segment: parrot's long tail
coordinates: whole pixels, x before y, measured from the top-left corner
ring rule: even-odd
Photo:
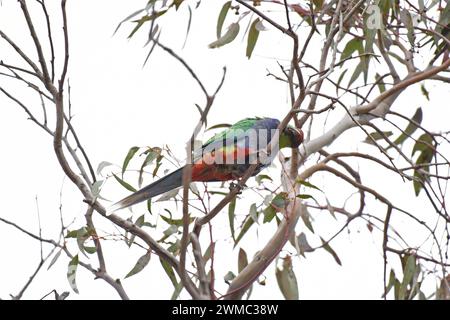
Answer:
[[[107,211],[107,214],[110,214],[116,211],[133,205],[159,195],[166,192],[179,187],[183,184],[182,183],[183,167],[156,181],[149,185],[136,192],[112,205]]]

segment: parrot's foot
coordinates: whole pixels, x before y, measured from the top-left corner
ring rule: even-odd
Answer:
[[[231,182],[229,187],[230,191],[232,191],[236,189],[238,189],[238,190],[237,194],[241,194],[243,189],[248,186],[245,185],[245,183],[242,187],[239,183]]]

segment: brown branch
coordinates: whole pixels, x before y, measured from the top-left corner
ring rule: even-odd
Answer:
[[[51,58],[50,62],[51,66],[51,81],[54,82],[55,72],[55,57],[53,39],[51,28],[51,24],[50,19],[45,2],[45,0],[36,0],[39,4],[40,2],[46,21],[47,30],[49,43],[50,44]]]
[[[48,83],[51,83],[51,79],[49,75],[47,65],[45,59],[40,41],[35,29],[32,19],[29,13],[27,5],[25,0],[19,0],[20,5],[27,24],[36,49],[40,65],[42,70],[43,76],[43,81],[49,91],[51,90],[51,86],[47,86]]]

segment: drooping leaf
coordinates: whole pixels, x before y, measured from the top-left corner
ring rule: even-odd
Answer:
[[[353,83],[353,82],[357,80],[363,71],[365,67],[365,66],[362,60],[361,60],[359,64],[358,64],[354,70],[354,71],[347,86],[348,87],[350,87]]]
[[[263,174],[256,176],[256,178],[255,179],[259,186],[261,184],[263,180],[268,180],[273,181],[271,177],[267,175]]]
[[[226,17],[232,2],[233,1],[227,1],[222,7],[221,11],[220,11],[218,19],[217,26],[216,34],[218,39],[220,39],[222,34],[222,28]]]
[[[178,227],[183,225],[183,219],[174,219],[166,217],[162,215],[160,215],[160,216],[164,221],[170,225],[173,225],[178,226]],[[194,217],[189,217],[189,223],[192,223],[195,219]]]
[[[267,207],[263,212],[264,214],[264,218],[263,223],[271,222],[275,216],[277,212],[279,212],[283,211],[286,207],[288,203],[287,196],[289,195],[285,192],[281,192],[275,196]]]
[[[100,162],[97,168],[97,172],[96,170],[97,175],[101,175],[102,170],[107,167],[110,166],[115,165],[110,162],[106,161],[101,161],[103,162]]]
[[[92,194],[94,197],[98,197],[100,194],[101,188],[104,182],[104,180],[96,180],[92,185],[91,190]]]
[[[403,279],[400,286],[399,293],[399,300],[403,300],[407,298],[406,294],[407,294],[408,285],[410,285],[416,270],[416,260],[414,256],[413,255],[409,255],[406,260],[406,263],[403,272]]]
[[[130,148],[124,160],[122,167],[122,179],[125,172],[130,161],[132,159],[139,149],[139,147],[135,146]]]
[[[389,280],[385,291],[387,296],[387,294],[392,288],[395,284],[396,279],[395,274],[393,270],[394,269],[391,269],[389,277]],[[386,297],[385,296],[385,293],[383,293],[382,298]]]
[[[260,22],[260,18],[256,18],[251,25],[248,34],[247,46],[246,51],[246,56],[250,59],[251,56],[254,49],[259,36],[259,31],[256,26]]]
[[[309,188],[312,188],[317,190],[319,191],[323,191],[320,188],[307,181],[299,179],[296,179],[296,183],[300,183],[299,184]]]
[[[286,300],[299,300],[299,295],[297,281],[295,274],[292,267],[292,261],[290,257],[283,258],[283,264],[282,269],[276,268],[276,277],[278,285],[282,293]]]
[[[145,167],[149,165],[160,155],[161,151],[159,148],[152,148],[148,153],[142,164],[139,172],[138,185],[141,186],[143,181],[143,172]],[[155,151],[154,149],[155,149],[157,150]]]
[[[430,178],[428,174],[430,169],[428,165],[432,160],[435,154],[435,150],[433,146],[428,145],[426,139],[430,139],[430,145],[433,138],[422,135],[414,147],[413,153],[419,150],[422,150],[420,154],[415,163],[419,167],[414,170],[414,176],[413,185],[416,196],[418,196],[422,188],[424,183]]]
[[[142,17],[138,20],[132,21],[136,23],[136,25],[135,27],[129,35],[128,38],[132,38],[137,31],[142,27],[144,23],[154,20],[161,16],[167,12],[167,10],[160,10],[162,11],[155,12],[148,15],[146,15]]]
[[[138,217],[134,223],[136,226],[141,227],[144,225],[145,221],[145,217],[144,215],[140,215],[142,216]],[[136,235],[132,233],[127,243],[128,247],[132,247],[131,246],[134,242]]]
[[[126,278],[130,277],[142,271],[148,264],[150,260],[151,256],[151,252],[149,249],[144,255],[139,258],[135,265],[125,277]]]
[[[421,91],[422,93],[429,102],[430,100],[429,93],[425,87],[424,84],[421,84]]]
[[[358,38],[354,38],[347,42],[347,43],[343,51],[342,52],[340,59],[341,61],[346,59],[350,57],[356,50],[361,55],[364,51],[363,43],[362,39]]]
[[[115,178],[119,183],[120,184],[126,189],[132,192],[136,192],[137,190],[128,183],[123,180],[114,174],[113,175]]]
[[[89,254],[93,254],[97,252],[97,248],[94,246],[84,246],[84,250]]]
[[[422,109],[419,107],[416,111],[412,118],[414,122],[410,122],[405,129],[400,135],[393,143],[397,145],[402,143],[417,130],[418,127],[415,123],[421,124],[423,116]],[[386,149],[388,149],[392,146],[390,146]]]
[[[56,262],[60,256],[62,251],[62,247],[61,249],[57,251],[57,252],[52,259],[48,266],[47,270],[49,270]]]
[[[415,39],[414,32],[414,28],[413,21],[411,15],[411,14],[408,9],[404,9],[400,11],[400,19],[403,25],[406,27],[407,31],[407,36],[410,43],[413,48],[414,46]]]
[[[304,253],[307,252],[313,252],[314,250],[308,242],[305,233],[301,232],[296,238],[295,242],[296,240],[295,246],[297,250],[299,255],[305,256]]]
[[[165,272],[169,278],[175,288],[177,287],[178,283],[175,273],[172,266],[165,260],[161,258],[159,258],[161,264]]]
[[[156,166],[152,173],[153,178],[155,177],[159,169],[162,164],[163,155],[160,154],[157,158]]]
[[[237,36],[239,32],[240,28],[239,24],[237,23],[232,23],[228,28],[225,34],[219,38],[215,41],[209,44],[209,48],[218,48],[223,46],[233,41]]]
[[[250,207],[249,214],[252,219],[258,224],[259,224],[258,219],[258,213],[257,208],[255,203],[253,203]]]
[[[78,259],[78,255],[75,255],[71,260],[68,265],[67,278],[71,287],[74,292],[78,294],[79,293],[76,282],[76,273],[79,261]]]
[[[337,82],[336,89],[336,94],[338,94],[339,88],[340,86],[341,88],[340,84],[342,81],[344,77],[348,70],[349,69],[345,69],[340,75]]]
[[[239,249],[238,260],[238,272],[240,273],[248,264],[248,260],[246,252],[241,248]]]
[[[337,263],[341,266],[342,266],[341,260],[340,259],[336,252],[332,248],[329,244],[330,243],[326,243],[323,238],[320,237],[320,238],[322,242],[323,248],[332,255],[336,262]]]
[[[308,210],[305,210],[305,213],[301,215],[302,220],[306,227],[313,233],[315,232],[313,227],[312,224],[312,218]]]
[[[386,91],[386,88],[384,83],[383,80],[379,81],[379,79],[382,77],[377,73],[376,72],[375,79],[378,83],[377,85],[380,92],[380,93],[384,93],[382,92]]]
[[[384,135],[385,137],[389,137],[393,135],[393,132],[391,131],[383,131],[382,134],[380,132],[376,131],[371,133],[366,137],[363,142],[368,144],[375,145],[374,140],[376,141],[384,139]]]
[[[424,152],[431,148],[433,150],[434,150],[433,145],[433,137],[428,133],[423,133],[417,140],[413,148],[412,153],[412,157],[418,151]]]
[[[244,221],[242,228],[235,240],[234,247],[235,247],[246,233],[254,223],[254,220],[248,215]]]

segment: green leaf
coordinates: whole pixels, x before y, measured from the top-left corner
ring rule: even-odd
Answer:
[[[397,145],[402,143],[418,129],[416,128],[418,128],[416,124],[412,122],[410,122],[403,132],[401,134],[393,143]],[[422,109],[419,107],[416,111],[412,118],[412,120],[419,124],[421,124],[423,116]],[[392,146],[390,146],[386,149],[388,149]]]
[[[76,273],[79,261],[78,259],[78,255],[75,255],[69,263],[68,265],[67,278],[71,287],[74,292],[78,294],[79,293],[76,282]]]
[[[160,154],[160,150],[159,148],[159,152],[152,149],[148,153],[142,164],[139,172],[138,185],[141,186],[143,181],[143,174],[144,168],[152,163]]]
[[[235,278],[236,278],[236,275],[231,271],[229,271],[224,277],[224,281],[228,284],[230,284],[231,281]]]
[[[136,226],[141,227],[144,225],[145,221],[145,217],[144,215],[140,215],[142,216],[138,217],[134,223]],[[134,234],[132,234],[127,242],[128,247],[132,247],[131,246],[134,242],[136,235]]]
[[[239,24],[237,23],[232,23],[228,28],[226,33],[215,41],[209,44],[209,48],[218,48],[223,46],[233,41],[237,36],[239,32],[240,28]]]
[[[146,201],[147,205],[147,209],[150,214],[152,214],[151,207],[151,199],[150,199]]]
[[[391,131],[383,131],[382,134],[379,132],[376,131],[371,133],[367,136],[363,142],[368,144],[375,145],[374,140],[376,141],[384,139],[384,136],[389,137],[393,135],[393,132]]]
[[[263,180],[268,180],[273,181],[271,177],[267,175],[263,174],[261,175],[257,175],[255,179],[259,186],[261,184]]]
[[[152,173],[153,178],[155,177],[159,169],[162,164],[162,161],[163,157],[164,156],[160,155],[158,156],[156,162],[157,160],[156,166]]]
[[[337,82],[336,89],[336,94],[338,94],[338,89],[339,91],[340,84],[342,81],[344,77],[348,70],[349,69],[345,69],[340,75]]]
[[[416,142],[413,148],[412,153],[412,157],[418,151],[425,152],[429,150],[431,147],[431,149],[434,153],[433,142],[433,138],[430,134],[426,133],[423,133]]]
[[[218,20],[217,23],[217,27],[216,34],[218,39],[221,38],[221,34],[223,25],[228,12],[231,5],[232,1],[227,1],[223,6],[219,14]]]
[[[256,205],[254,202],[250,207],[249,211],[249,215],[254,221],[255,222],[258,224],[258,214],[257,210]]]
[[[429,94],[429,93],[425,87],[424,84],[421,84],[421,91],[422,93],[428,101],[430,101]]]
[[[342,52],[340,59],[341,61],[346,59],[350,57],[356,50],[360,54],[364,53],[364,49],[362,39],[357,38],[353,38],[348,42],[347,43],[343,51]]]
[[[306,234],[302,232],[296,237],[295,242],[296,240],[295,246],[297,250],[299,255],[305,256],[304,253],[307,252],[313,252],[314,250],[307,241]]]
[[[353,73],[347,86],[348,87],[350,87],[354,81],[356,81],[359,77],[363,71],[365,67],[363,61],[361,60],[359,64],[356,67]]]
[[[235,232],[234,228],[235,212],[236,202],[236,198],[232,199],[234,200],[231,200],[228,206],[228,213],[229,225],[231,232],[232,237],[235,242]]]
[[[126,278],[130,277],[142,271],[148,264],[150,260],[151,255],[151,251],[149,250],[144,255],[140,257],[133,268],[125,277]]]
[[[136,192],[137,190],[128,183],[118,177],[114,174],[113,175],[115,178],[119,183],[120,184],[126,189],[132,192]]]
[[[321,236],[320,239],[321,239],[323,248],[332,255],[336,262],[337,263],[341,266],[342,266],[341,260],[340,259],[337,254],[331,247],[328,242],[327,244]]]
[[[260,20],[259,18],[256,18],[251,25],[249,30],[247,43],[246,56],[247,56],[249,60],[251,56],[254,49],[259,36],[259,32],[260,32],[256,27]]]
[[[386,288],[386,294],[389,293],[389,292],[395,284],[396,279],[395,274],[393,270],[394,269],[391,269],[389,277],[389,281]],[[385,295],[383,292],[382,299],[383,297],[384,299]]]
[[[271,222],[276,215],[277,211],[273,207],[269,205],[270,206],[263,210],[264,216],[263,223],[266,223]]]
[[[276,277],[278,285],[282,293],[286,300],[299,300],[299,295],[297,281],[295,274],[292,267],[292,261],[290,257],[286,257],[283,262],[282,269],[276,268]]]
[[[408,285],[410,285],[416,270],[416,260],[414,256],[413,255],[409,255],[406,261],[406,263],[403,272],[404,273],[402,282],[400,286],[399,293],[399,300],[403,300],[407,298],[406,294],[407,292]]]
[[[299,179],[296,179],[296,182],[306,187],[315,189],[319,191],[323,191],[320,188],[307,181]]]
[[[153,14],[143,16],[143,17],[138,20],[132,21],[136,23],[136,25],[128,37],[129,38],[133,37],[134,34],[141,28],[143,24],[149,21],[155,20],[157,18],[161,16],[167,12],[167,10],[162,10],[162,11],[151,13]]]
[[[178,282],[173,268],[166,260],[159,258],[161,264],[165,272],[169,278],[175,289],[178,285]]]
[[[421,142],[420,138],[414,147],[416,149],[413,153],[418,150],[422,150],[422,151],[416,161],[416,165],[420,165],[429,164],[432,160],[435,154],[434,148],[425,144]],[[428,172],[429,174],[429,166],[420,166],[420,169],[414,169],[414,175],[415,179],[413,181],[413,185],[416,196],[418,196],[422,188],[424,182],[429,179]],[[422,135],[421,138],[423,142],[427,139],[433,138]]]
[[[315,232],[311,222],[312,219],[310,214],[308,210],[305,210],[305,214],[302,214],[301,217],[303,221],[303,222],[308,229],[313,233]]]
[[[314,199],[315,198],[311,195],[307,194],[300,194],[296,196],[297,198],[302,199],[312,199],[310,198]]]
[[[236,238],[235,241],[234,247],[235,247],[246,233],[254,223],[254,220],[248,215],[245,220],[242,227],[240,232]]]
[[[122,179],[128,165],[131,159],[132,159],[139,149],[139,147],[135,146],[130,148],[124,160],[122,168]]]
[[[381,77],[378,73],[377,74],[376,72],[375,79],[378,83],[377,85],[381,94],[382,93],[387,90],[386,89],[384,82],[383,81],[383,80],[379,82],[378,82]]]
[[[400,19],[402,23],[407,29],[407,36],[410,43],[413,48],[414,46],[415,39],[414,32],[414,27],[411,15],[408,9],[404,9],[400,11]]]
[[[170,225],[173,225],[178,226],[178,227],[183,225],[183,219],[174,219],[166,217],[162,215],[160,215],[160,216],[164,221]],[[192,223],[195,219],[194,217],[189,217],[189,223]]]
[[[177,10],[184,1],[185,0],[173,0],[173,2],[171,6],[174,5],[176,9]]]
[[[94,254],[97,250],[97,248],[95,247],[88,246],[84,246],[84,250],[88,253],[90,254]]]
[[[239,249],[238,260],[238,272],[241,273],[244,268],[248,265],[248,260],[246,252],[241,248]]]

